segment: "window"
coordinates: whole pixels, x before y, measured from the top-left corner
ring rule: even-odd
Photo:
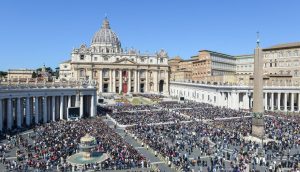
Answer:
[[[108,61],[108,57],[104,57],[104,61]]]
[[[150,63],[154,62],[152,61],[154,60],[150,59]]]
[[[97,61],[99,59],[96,57],[94,57],[94,61]]]
[[[160,63],[163,63],[164,59],[162,58],[160,58]]]
[[[84,55],[80,55],[80,60],[84,60]]]
[[[84,70],[82,68],[80,71],[80,77],[84,77]]]
[[[64,68],[67,68],[67,65],[64,65]]]
[[[142,59],[141,58],[141,62],[144,62],[146,60]]]

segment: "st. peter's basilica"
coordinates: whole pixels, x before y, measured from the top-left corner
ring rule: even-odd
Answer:
[[[60,64],[60,80],[92,80],[97,81],[98,89],[99,93],[161,93],[168,94],[169,90],[169,76],[168,55],[166,51],[162,50],[154,54],[142,53],[134,49],[126,50],[122,50],[121,43],[117,35],[111,30],[109,22],[107,18],[105,18],[99,31],[96,32],[91,42],[91,46],[81,45],[80,48],[75,48],[71,53],[71,59]]]

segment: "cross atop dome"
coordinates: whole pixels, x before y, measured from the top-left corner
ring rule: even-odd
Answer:
[[[110,29],[110,27],[109,22],[107,17],[106,15],[102,23],[102,27],[100,28],[106,29]]]

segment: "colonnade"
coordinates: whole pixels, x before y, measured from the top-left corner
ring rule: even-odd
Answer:
[[[170,87],[170,95],[174,97],[183,97],[187,100],[189,100],[206,103],[221,107],[225,107],[235,109],[243,109],[248,110],[252,108],[253,104],[253,92],[252,87],[246,86],[220,86],[204,84],[186,83],[175,82],[171,82]],[[263,95],[264,101],[264,109],[267,111],[272,111],[295,112],[300,112],[300,88],[294,87],[277,87],[274,86],[270,87],[264,87]]]
[[[48,122],[52,122],[60,120],[68,120],[68,109],[72,107],[79,107],[80,109],[79,117],[88,116],[94,117],[96,113],[96,100],[97,102],[96,88],[35,88],[31,89],[26,88],[24,89],[14,89],[0,90],[0,130],[3,131],[11,130],[17,128],[27,127],[32,125],[43,124]]]

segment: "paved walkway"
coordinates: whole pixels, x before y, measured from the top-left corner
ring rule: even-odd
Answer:
[[[149,150],[148,150],[139,143],[129,135],[125,133],[123,128],[118,127],[114,129],[125,141],[131,145],[136,149],[152,163],[150,164],[156,165],[161,172],[174,172],[175,170],[171,168],[157,157]],[[111,128],[114,128],[115,125],[114,124],[110,119],[104,119],[104,121],[106,121]]]

